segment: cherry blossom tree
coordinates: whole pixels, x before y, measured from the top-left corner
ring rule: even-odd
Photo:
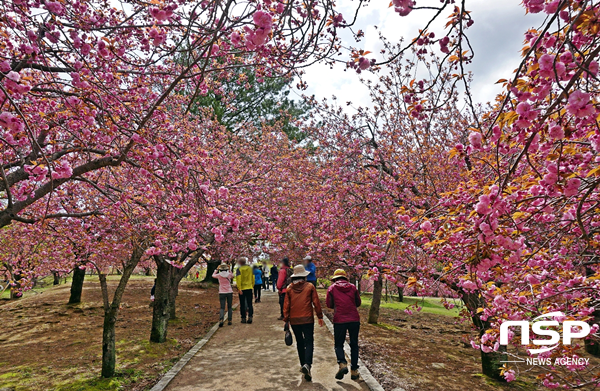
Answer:
[[[581,320],[592,323],[592,333],[583,344],[562,345],[550,352],[542,353],[541,357],[582,356],[584,351],[597,355],[598,290],[597,229],[597,116],[598,29],[594,17],[598,11],[598,4],[591,2],[530,1],[523,4],[529,12],[544,12],[549,16],[543,28],[527,32],[522,61],[512,80],[500,80],[507,90],[497,98],[497,104],[470,128],[469,141],[456,146],[450,155],[455,165],[464,168],[463,179],[452,192],[444,195],[432,212],[415,215],[406,226],[419,226],[414,234],[431,256],[443,265],[442,270],[429,276],[457,289],[461,294],[480,333],[480,339],[473,342],[474,347],[481,349],[485,373],[511,381],[517,376],[519,367],[500,363],[506,360],[505,347],[499,344],[499,326],[506,320],[531,318],[550,312],[560,311],[565,319]],[[539,380],[548,387],[580,388],[598,384],[597,368],[581,366],[540,368],[544,373]]]
[[[34,203],[48,197],[61,186],[102,168],[127,164],[140,139],[146,138],[162,126],[168,128],[165,111],[168,99],[172,94],[185,92],[188,101],[168,108],[173,115],[175,110],[187,113],[196,97],[212,90],[219,93],[218,80],[241,75],[236,69],[250,66],[259,77],[291,74],[294,69],[325,58],[338,47],[337,24],[329,25],[326,21],[336,15],[332,2],[307,2],[297,5],[275,2],[157,2],[150,4],[123,0],[119,10],[104,1],[65,2],[18,1],[3,4],[0,45],[0,118],[2,162],[0,189],[3,193],[0,227],[12,222],[41,218],[25,213]],[[45,213],[57,218],[64,214]]]

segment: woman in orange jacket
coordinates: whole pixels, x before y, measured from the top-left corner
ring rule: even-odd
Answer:
[[[293,282],[287,287],[283,309],[286,326],[290,324],[295,337],[298,353],[302,371],[306,380],[312,381],[311,368],[313,359],[314,341],[314,313],[316,312],[318,318],[318,322],[321,327],[324,325],[322,309],[316,289],[313,284],[307,282],[306,279],[309,273],[301,264],[294,267],[294,273],[291,277]]]

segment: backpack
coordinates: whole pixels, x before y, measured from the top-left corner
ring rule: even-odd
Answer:
[[[288,289],[287,288],[292,282],[291,276],[293,275],[293,271],[291,267],[288,267],[286,270],[286,275],[283,286],[284,289]]]

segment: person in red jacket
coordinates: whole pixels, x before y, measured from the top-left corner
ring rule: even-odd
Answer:
[[[277,284],[277,289],[279,294],[280,316],[277,320],[283,320],[284,316],[283,310],[283,306],[285,301],[285,296],[287,287],[291,284],[291,278],[292,272],[291,272],[289,259],[286,257],[281,261],[280,269],[278,273]]]
[[[349,333],[351,353],[351,378],[355,380],[359,379],[358,366],[358,356],[359,352],[358,339],[360,327],[360,316],[357,309],[361,304],[361,299],[357,289],[354,285],[348,282],[347,275],[343,269],[339,269],[334,272],[332,279],[333,283],[328,289],[326,296],[326,306],[335,310],[333,319],[334,327],[334,343],[335,351],[339,368],[336,374],[336,379],[342,379],[348,372],[347,360],[346,360],[343,347],[347,333]]]

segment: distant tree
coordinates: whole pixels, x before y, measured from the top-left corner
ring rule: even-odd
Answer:
[[[250,69],[240,69],[237,77],[219,81],[219,88],[213,88],[206,94],[197,98],[191,110],[193,113],[197,113],[204,107],[212,109],[214,117],[230,131],[235,132],[248,124],[260,127],[262,121],[269,125],[274,125],[278,121],[281,125],[281,130],[291,139],[299,142],[305,140],[308,135],[297,126],[296,121],[305,117],[312,107],[302,100],[296,101],[290,97],[290,87],[291,79],[282,77],[270,77],[260,78]]]

